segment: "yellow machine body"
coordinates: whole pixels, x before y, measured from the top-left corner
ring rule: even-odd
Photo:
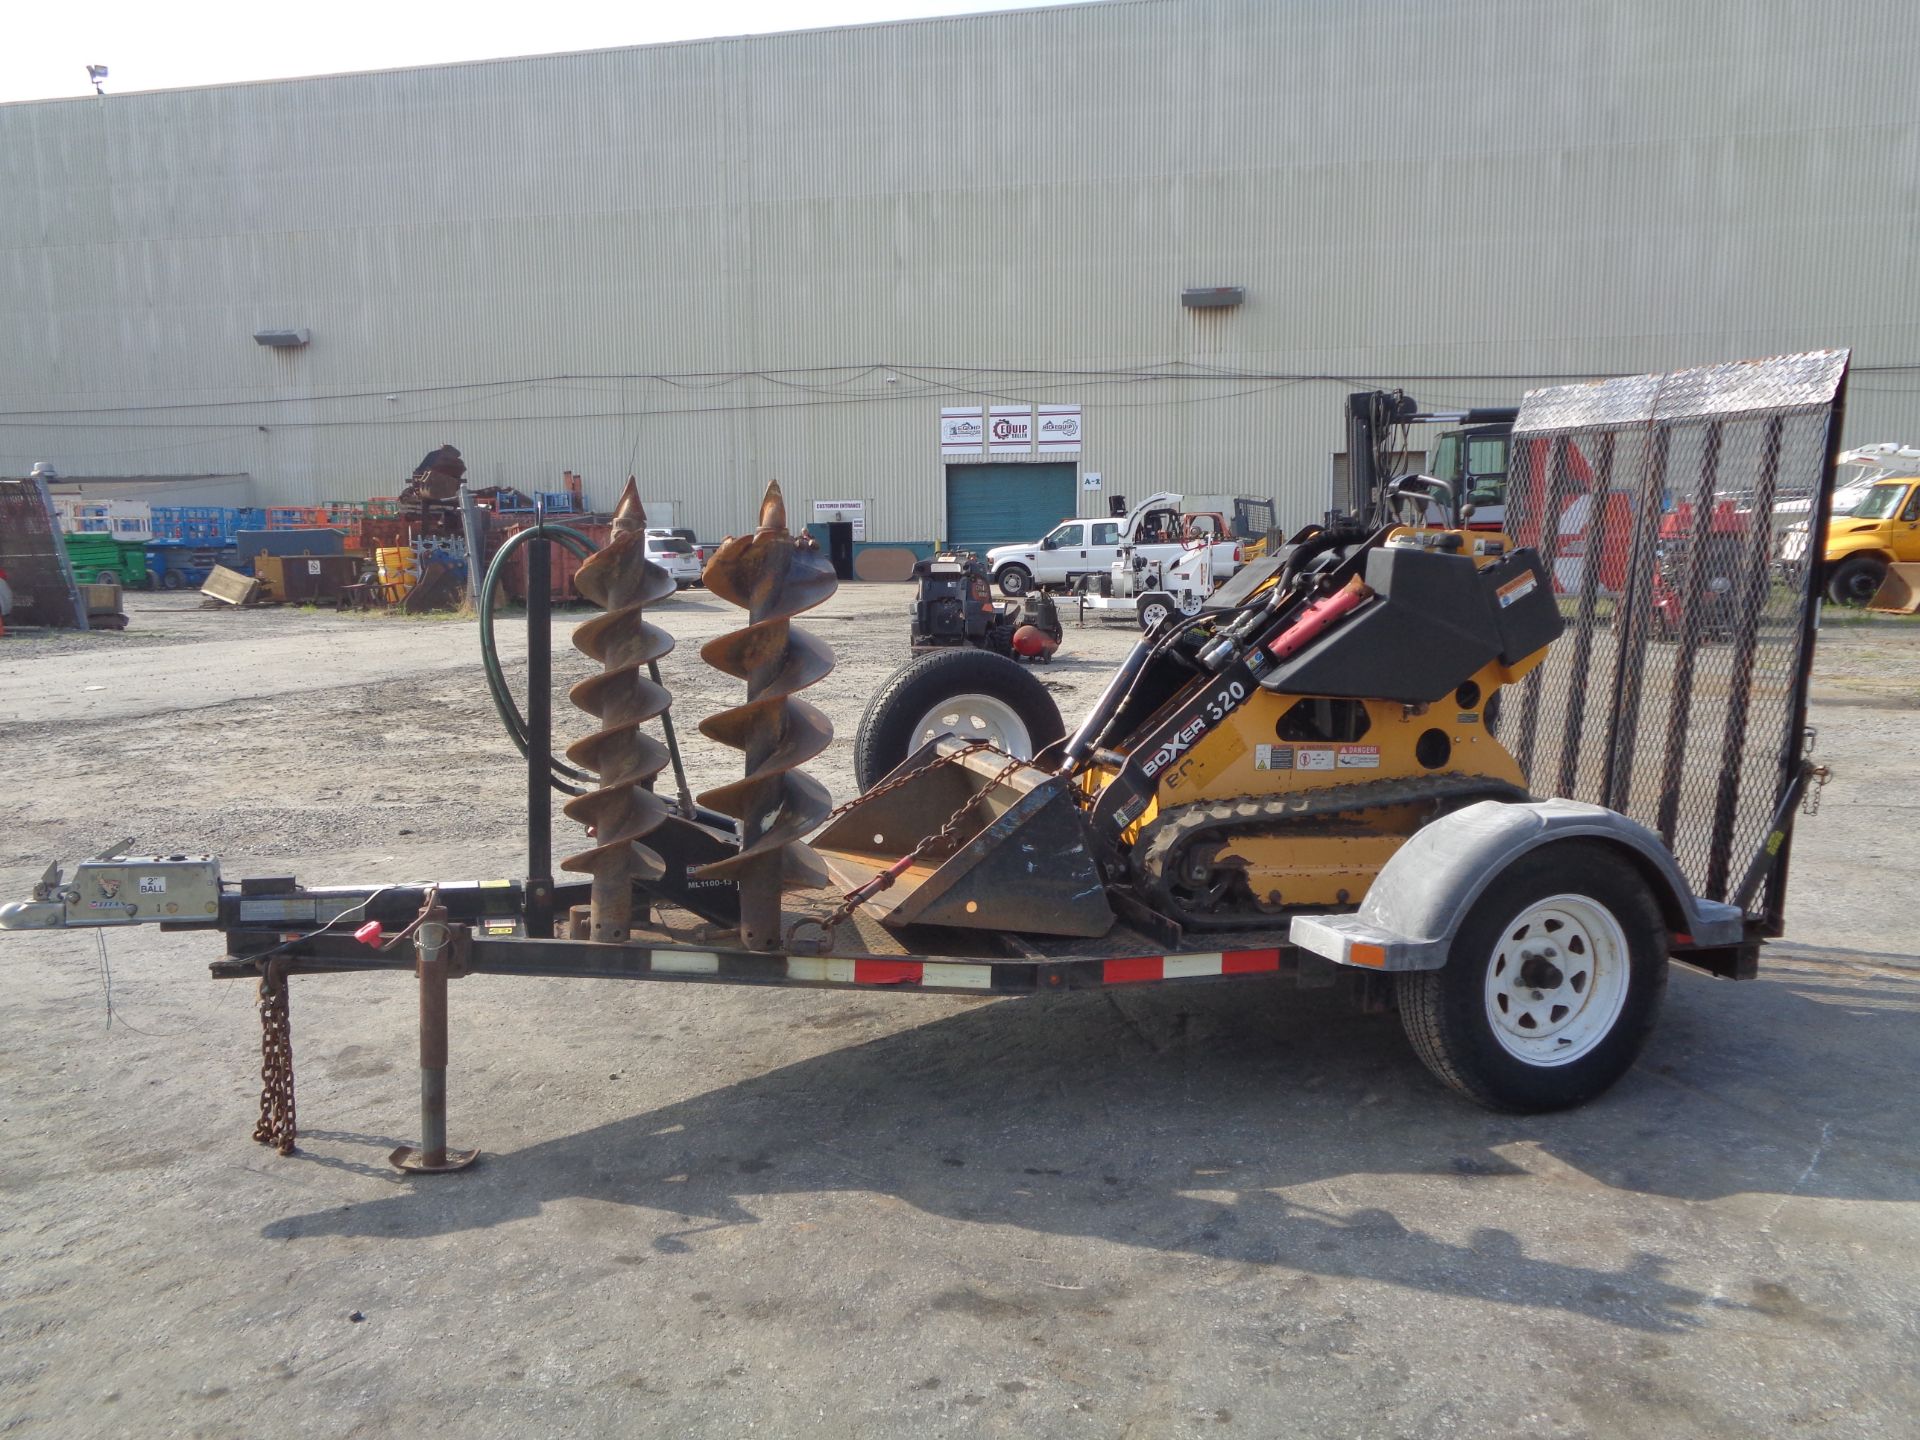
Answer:
[[[1132,844],[1162,815],[1181,806],[1312,797],[1339,788],[1431,776],[1477,777],[1525,790],[1526,776],[1488,724],[1488,709],[1503,687],[1519,681],[1545,658],[1545,647],[1511,666],[1492,661],[1463,683],[1447,701],[1418,706],[1382,700],[1319,697],[1260,691],[1159,776],[1152,802],[1124,834]],[[1435,813],[1434,801],[1418,800],[1346,810],[1335,817],[1282,821],[1269,831],[1224,837],[1201,854],[1214,866],[1238,868],[1261,908],[1356,904],[1394,852]],[[1388,542],[1412,543],[1449,533],[1462,535],[1471,558],[1479,567],[1511,549],[1504,536],[1410,528],[1393,531]],[[1096,766],[1083,775],[1083,788],[1091,801],[1117,771]]]
[[[1486,725],[1486,706],[1502,686],[1520,678],[1539,657],[1517,671],[1496,664],[1487,666],[1455,694],[1475,703],[1420,706],[1260,692],[1161,776],[1153,801],[1125,836],[1132,842],[1164,812],[1199,803],[1306,796],[1342,787],[1436,775],[1481,777],[1524,789],[1526,780],[1517,762]],[[1286,823],[1283,829],[1221,841],[1214,863],[1237,862],[1246,872],[1249,889],[1267,907],[1355,904],[1393,852],[1433,814],[1431,802],[1417,801],[1352,810],[1334,818]],[[1332,733],[1353,738],[1300,737],[1316,713],[1338,717]],[[1113,771],[1089,771],[1089,792],[1096,794]]]
[[[1074,765],[1052,772],[993,754],[921,750],[813,842],[844,883],[883,887],[871,902],[891,924],[931,923],[1075,935],[1103,935],[1116,911],[1144,907],[1179,924],[1215,928],[1262,924],[1292,909],[1356,906],[1400,846],[1438,815],[1479,801],[1524,799],[1527,779],[1488,721],[1498,694],[1537,666],[1559,626],[1548,579],[1535,556],[1518,556],[1500,535],[1405,528],[1374,543],[1501,568],[1479,588],[1456,585],[1425,559],[1381,565],[1387,580],[1410,575],[1408,592],[1375,591],[1356,571],[1288,622],[1302,628],[1261,636],[1274,659],[1258,667],[1163,673],[1161,701]],[[1400,629],[1375,642],[1367,623],[1422,603],[1470,606],[1490,602],[1500,607],[1500,633],[1541,638],[1530,652],[1487,645],[1488,627],[1441,629],[1435,642],[1486,656],[1470,674],[1398,684],[1392,661],[1335,685],[1327,646],[1392,644]],[[1298,693],[1275,683],[1282,673],[1319,678],[1346,694]],[[1233,684],[1231,699],[1211,707],[1205,686]],[[1252,615],[1258,587],[1233,601],[1237,613]],[[949,823],[934,855],[919,848]],[[1390,624],[1418,626],[1417,614]]]

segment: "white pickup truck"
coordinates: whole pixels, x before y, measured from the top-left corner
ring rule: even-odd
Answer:
[[[1072,586],[1083,575],[1107,575],[1126,543],[1147,559],[1176,563],[1182,552],[1204,542],[1211,546],[1215,583],[1224,582],[1241,564],[1240,545],[1223,515],[1217,511],[1182,512],[1183,495],[1159,491],[1132,508],[1123,518],[1088,518],[1063,521],[1038,541],[995,547],[984,557],[997,585],[1008,597],[1020,597],[1036,587]]]

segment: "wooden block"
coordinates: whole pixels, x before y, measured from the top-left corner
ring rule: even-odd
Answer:
[[[1920,563],[1892,563],[1881,585],[1866,607],[1871,611],[1893,614],[1920,614]]]
[[[910,581],[916,557],[913,551],[905,548],[870,546],[856,552],[853,565],[855,577],[863,581],[896,583]]]
[[[254,604],[259,599],[260,581],[222,566],[214,566],[200,593],[229,605],[246,606]]]
[[[114,615],[120,613],[122,606],[122,587],[116,583],[88,583],[80,586],[89,617]]]

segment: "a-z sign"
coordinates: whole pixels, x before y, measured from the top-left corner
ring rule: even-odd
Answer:
[[[994,406],[989,412],[988,435],[988,448],[991,453],[1029,453],[1033,447],[1033,419],[1030,407]]]

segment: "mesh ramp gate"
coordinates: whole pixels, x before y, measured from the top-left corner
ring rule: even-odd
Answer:
[[[78,590],[68,553],[44,480],[36,476],[18,480],[0,480],[0,571],[5,573],[14,596],[12,623],[87,630],[87,610]]]
[[[1499,717],[1502,737],[1528,774],[1533,792],[1605,804],[1656,830],[1698,895],[1728,901],[1762,845],[1802,761],[1818,592],[1817,564],[1781,565],[1781,541],[1791,523],[1810,524],[1813,557],[1828,520],[1849,352],[1829,350],[1528,392],[1514,429],[1505,526],[1515,542],[1536,547],[1548,565],[1568,628]],[[1784,842],[1747,910],[1779,934],[1787,856]]]

